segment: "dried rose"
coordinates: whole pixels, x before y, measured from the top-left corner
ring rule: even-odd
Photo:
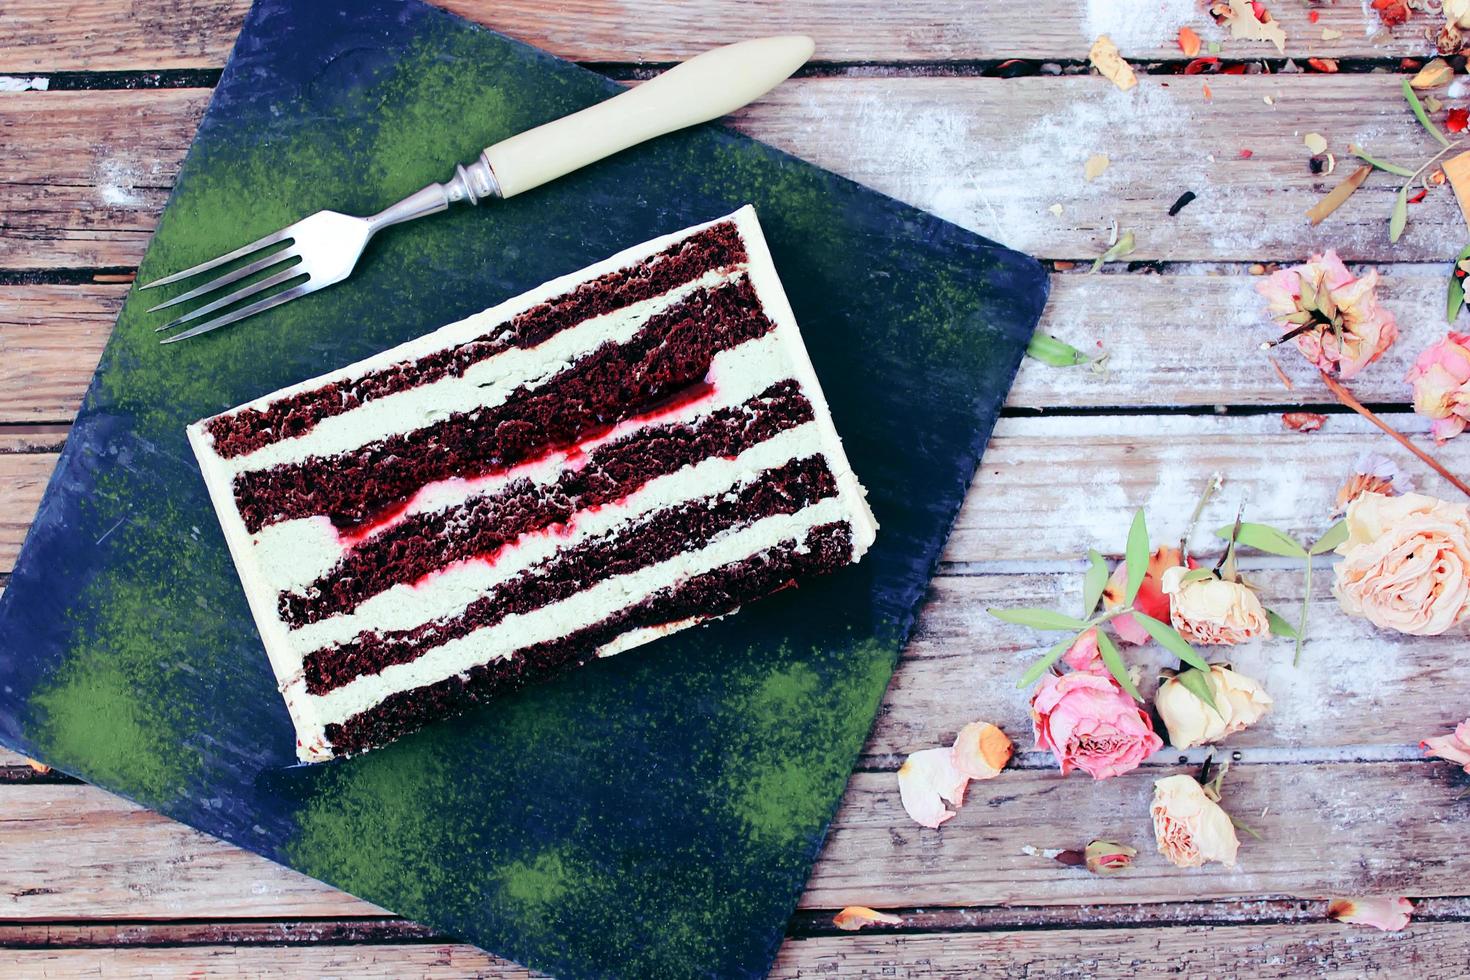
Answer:
[[[1171,677],[1161,685],[1155,699],[1155,706],[1165,724],[1174,748],[1183,750],[1196,745],[1217,742],[1252,725],[1268,712],[1274,702],[1257,681],[1221,665],[1211,665],[1207,680],[1215,703],[1213,708],[1187,689],[1176,677]]]
[[[1467,774],[1470,774],[1470,718],[1456,727],[1452,733],[1423,740],[1420,745],[1427,755],[1442,758],[1463,766]]]
[[[1378,304],[1376,270],[1354,278],[1332,249],[1320,255],[1314,255],[1306,263],[1275,272],[1255,287],[1267,301],[1269,315],[1287,331],[1281,340],[1294,339],[1300,352],[1320,369],[1347,380],[1380,357],[1399,336],[1393,314]]]
[[[1219,805],[1208,797],[1198,782],[1188,775],[1179,774],[1156,780],[1151,810],[1158,849],[1170,862],[1180,867],[1198,867],[1210,861],[1217,861],[1228,866],[1235,866],[1239,842],[1230,818]]]
[[[1014,749],[1012,741],[995,725],[982,722],[973,722],[963,727],[958,734],[951,749],[952,762],[956,770],[969,779],[984,780],[998,775],[1011,758]]]
[[[913,820],[926,827],[936,828],[957,814],[945,807],[944,800],[959,808],[962,803],[969,779],[954,766],[950,748],[933,748],[910,754],[897,772],[902,805]]]
[[[833,919],[833,923],[838,929],[846,931],[856,931],[868,925],[875,924],[886,924],[897,925],[903,922],[902,918],[895,915],[879,912],[871,908],[859,906],[849,906],[842,909]]]
[[[1131,771],[1163,744],[1153,729],[1150,718],[1110,675],[1089,671],[1073,671],[1063,675],[1047,674],[1032,697],[1031,711],[1037,747],[1053,753],[1064,776],[1075,767],[1087,772],[1097,780]]]
[[[1397,931],[1407,927],[1414,906],[1408,899],[1399,897],[1366,897],[1362,898],[1337,898],[1330,900],[1327,911],[1329,917],[1345,923],[1367,925],[1386,931]]]
[[[1470,618],[1470,505],[1451,503],[1417,493],[1390,498],[1376,493],[1364,493],[1348,505],[1346,519],[1350,536],[1335,550],[1344,558],[1336,564],[1333,591],[1345,613],[1366,618],[1376,625],[1412,635],[1439,635]]]
[[[1134,608],[1146,615],[1159,620],[1167,620],[1170,612],[1169,598],[1162,593],[1161,578],[1166,569],[1179,565],[1183,559],[1179,549],[1165,546],[1159,548],[1151,555],[1145,577],[1133,603]],[[1113,610],[1123,606],[1127,585],[1127,561],[1118,564],[1109,579],[1102,595],[1106,610]],[[1150,641],[1150,636],[1131,615],[1126,614],[1111,620],[1119,639],[1135,645],[1143,645]]]
[[[1240,583],[1222,580],[1214,577],[1185,581],[1188,569],[1181,565],[1163,572],[1162,590],[1170,598],[1170,616],[1172,624],[1186,640],[1203,645],[1233,645],[1256,637],[1269,635],[1269,621],[1263,607],[1253,591]]]
[[[1094,840],[1087,845],[1085,852],[1085,862],[1089,871],[1101,875],[1113,875],[1128,870],[1137,854],[1136,849],[1120,843],[1098,840]]]
[[[1297,431],[1306,432],[1314,432],[1320,430],[1328,418],[1321,413],[1303,412],[1288,412],[1283,414],[1282,419],[1284,427]]]
[[[1405,377],[1413,387],[1415,412],[1433,420],[1431,431],[1437,443],[1441,444],[1462,432],[1470,423],[1470,334],[1449,331],[1443,340],[1431,346],[1421,353]]]

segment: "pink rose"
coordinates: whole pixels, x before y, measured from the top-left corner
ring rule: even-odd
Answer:
[[[1463,766],[1467,774],[1470,774],[1470,718],[1456,727],[1453,733],[1441,736],[1432,737],[1421,742],[1421,747],[1428,755],[1446,759]]]
[[[1344,557],[1335,567],[1334,592],[1346,613],[1367,618],[1376,625],[1412,635],[1439,635],[1470,618],[1470,506],[1452,503],[1416,493],[1393,497],[1367,492],[1348,504],[1346,519],[1350,536],[1335,550]]]
[[[1399,336],[1394,315],[1379,305],[1376,297],[1377,273],[1373,270],[1358,278],[1351,275],[1333,249],[1324,254],[1312,256],[1307,263],[1278,271],[1256,285],[1257,290],[1268,302],[1268,313],[1295,340],[1300,353],[1321,370],[1347,380],[1380,357]]]
[[[1054,754],[1064,775],[1078,767],[1098,780],[1131,771],[1164,743],[1154,732],[1150,718],[1110,676],[1087,670],[1045,675],[1032,700],[1031,711],[1037,747]]]
[[[1415,411],[1433,420],[1431,430],[1437,443],[1442,443],[1462,432],[1470,423],[1470,335],[1450,331],[1443,340],[1431,346],[1420,355],[1405,378],[1413,386]]]

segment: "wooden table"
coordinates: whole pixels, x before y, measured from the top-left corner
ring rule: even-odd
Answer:
[[[1405,430],[1422,433],[1401,377],[1413,354],[1441,334],[1445,262],[1470,236],[1446,187],[1412,208],[1405,238],[1390,246],[1385,229],[1396,184],[1382,173],[1315,231],[1302,212],[1343,174],[1348,141],[1406,162],[1432,150],[1399,101],[1400,57],[1425,53],[1424,14],[1384,38],[1356,0],[1313,7],[1275,0],[1292,56],[1342,58],[1342,73],[1184,77],[1173,31],[1181,23],[1218,38],[1191,0],[1042,0],[962,6],[941,0],[705,0],[701,3],[453,0],[450,6],[510,34],[623,78],[758,31],[801,30],[817,37],[817,62],[733,122],[741,130],[1057,264],[1044,330],[1109,357],[1104,373],[1025,364],[778,961],[774,975],[1185,974],[1276,976],[1404,970],[1417,976],[1461,976],[1470,957],[1470,781],[1449,763],[1423,761],[1414,744],[1470,714],[1466,634],[1421,640],[1385,635],[1340,614],[1318,575],[1313,636],[1296,671],[1284,642],[1237,652],[1237,663],[1277,696],[1275,714],[1231,741],[1227,804],[1262,836],[1244,839],[1239,870],[1177,871],[1155,854],[1146,812],[1153,779],[1181,768],[1172,750],[1110,783],[1060,775],[1032,747],[1018,672],[1042,647],[1037,635],[992,621],[985,606],[1078,602],[1080,555],[1090,545],[1116,555],[1132,508],[1144,505],[1160,535],[1179,534],[1197,492],[1216,470],[1228,481],[1204,526],[1226,523],[1244,496],[1250,517],[1305,535],[1323,530],[1337,487],[1365,448],[1397,458],[1427,492],[1454,492],[1334,401],[1294,352],[1277,355],[1290,389],[1256,346],[1267,335],[1251,267],[1334,245],[1350,261],[1377,265],[1405,338],[1354,387]],[[50,90],[0,93],[0,586],[9,570],[116,312],[243,15],[248,0],[8,0],[0,10],[0,75],[44,79]],[[0,973],[523,976],[525,971],[82,784],[0,756]],[[898,804],[894,771],[906,752],[944,742],[975,717],[1001,723],[1022,750],[1012,771],[973,789],[963,813],[936,833],[909,822]],[[1375,893],[1420,899],[1409,930],[1381,934],[1324,920],[1325,896]],[[1077,847],[1096,836],[1134,843],[1142,854],[1130,873],[1105,880],[1022,850]],[[1147,75],[1130,94],[1085,71],[1086,50],[1107,29]],[[830,926],[832,911],[850,903],[902,911],[903,928],[843,935]],[[1257,558],[1256,575],[1271,603],[1288,608],[1301,592],[1299,568]],[[1084,275],[1115,221],[1138,238],[1132,263]],[[1340,159],[1337,176],[1313,176],[1301,138],[1311,130],[1325,135]],[[1320,433],[1285,431],[1280,414],[1300,404],[1329,414]],[[1225,58],[1279,58],[1263,44],[1226,41]],[[1470,473],[1470,436],[1443,450],[1452,469]],[[1083,181],[1082,160],[1098,151],[1112,159],[1101,178]],[[1171,219],[1166,210],[1187,189],[1199,198]]]

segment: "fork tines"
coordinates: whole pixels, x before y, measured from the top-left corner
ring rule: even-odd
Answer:
[[[234,290],[156,328],[157,332],[167,331],[211,313],[229,307],[305,276],[305,280],[247,305],[231,310],[163,340],[170,343],[190,338],[232,323],[310,292],[310,277],[298,267],[301,257],[295,248],[291,235],[294,226],[289,226],[254,242],[189,268],[143,285],[139,289],[148,289],[181,281],[267,248],[284,244],[263,257],[215,278],[150,309],[150,313],[182,304],[218,291],[231,284],[284,263],[290,263],[285,268],[265,278]]]

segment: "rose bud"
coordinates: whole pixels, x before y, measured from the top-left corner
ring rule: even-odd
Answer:
[[[1184,750],[1196,745],[1215,742],[1243,730],[1258,721],[1271,707],[1273,700],[1257,681],[1221,665],[1211,665],[1207,680],[1216,705],[1212,707],[1186,688],[1176,677],[1171,677],[1160,686],[1155,698],[1155,706],[1166,727],[1174,748]]]
[[[1165,571],[1162,578],[1162,589],[1171,599],[1170,619],[1173,625],[1186,640],[1203,645],[1232,645],[1259,636],[1269,635],[1269,623],[1264,609],[1254,592],[1242,584],[1215,578],[1183,581],[1188,569],[1181,565]]]
[[[1113,875],[1127,870],[1137,853],[1135,848],[1109,841],[1095,840],[1088,844],[1085,853],[1086,866],[1091,872],[1101,875]]]
[[[1450,331],[1445,338],[1422,352],[1406,376],[1406,381],[1413,386],[1414,411],[1433,420],[1431,431],[1437,443],[1441,444],[1462,432],[1470,422],[1470,334]]]
[[[1366,618],[1376,625],[1411,635],[1439,635],[1470,618],[1470,506],[1443,501],[1420,493],[1391,497],[1366,492],[1348,506],[1346,518],[1350,536],[1335,550],[1344,558],[1335,565],[1333,591],[1345,613]]]
[[[1239,842],[1230,818],[1220,806],[1208,797],[1198,782],[1190,776],[1181,774],[1157,780],[1151,809],[1158,849],[1172,863],[1180,867],[1198,867],[1210,861],[1217,861],[1231,867],[1235,865]]]

